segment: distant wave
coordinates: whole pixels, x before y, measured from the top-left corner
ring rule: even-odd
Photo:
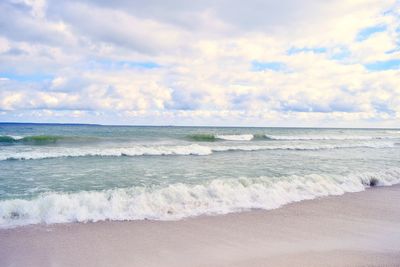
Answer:
[[[241,134],[239,135],[216,135],[215,137],[218,139],[232,141],[249,141],[253,139],[255,137],[251,134]]]
[[[216,138],[214,134],[190,134],[192,135],[188,135],[187,138],[194,141],[198,141],[203,142],[201,141],[207,142],[216,141],[217,138]]]
[[[400,130],[386,130],[385,133],[396,134],[400,134]]]
[[[197,134],[187,135],[188,139],[195,141],[211,142],[216,141],[249,141],[258,140],[293,141],[297,140],[301,141],[324,140],[368,140],[391,139],[400,139],[400,135],[384,135],[380,136],[350,135],[296,135],[292,136],[288,135],[281,135],[259,134],[236,134],[238,135],[230,134],[231,135],[223,134],[206,134]]]
[[[386,186],[400,183],[400,169],[390,169],[377,172],[355,173],[344,176],[325,174],[312,174],[303,176],[271,177],[261,177],[253,178],[245,177],[237,179],[217,179],[203,184],[193,185],[179,183],[160,188],[151,188],[137,187],[99,191],[83,191],[75,193],[45,193],[31,200],[15,199],[0,201],[0,227],[5,228],[31,224],[46,223],[93,222],[107,220],[141,220],[145,219],[158,220],[173,220],[205,214],[211,215],[235,212],[252,209],[273,209],[278,208],[288,203],[331,195],[340,195],[345,193],[362,191],[371,186]]]
[[[395,147],[397,143],[389,142],[379,142],[367,141],[369,142],[355,143],[325,144],[287,144],[271,143],[267,145],[251,145],[211,146],[195,144],[187,145],[133,145],[129,147],[42,147],[34,149],[22,150],[6,150],[0,151],[0,160],[29,160],[53,158],[66,157],[75,157],[94,156],[103,157],[138,156],[157,156],[180,155],[196,155],[200,156],[209,155],[215,152],[244,151],[275,150],[322,150],[348,148],[386,148]]]
[[[391,131],[392,135],[372,136],[355,135],[353,136],[336,134],[338,135],[273,135],[260,133],[254,134],[220,134],[200,133],[187,135],[184,139],[197,142],[235,141],[240,142],[269,140],[270,141],[308,141],[341,140],[383,140],[400,139],[400,135],[394,135]],[[46,135],[15,136],[11,135],[0,135],[0,146],[9,145],[18,145],[41,146],[51,145],[61,143],[76,143],[83,144],[95,141],[102,141],[123,143],[130,142],[130,137],[100,138],[102,137],[78,136]]]
[[[154,156],[177,155],[208,155],[212,153],[211,147],[202,146],[195,144],[191,145],[181,146],[178,145],[174,146],[162,146],[164,145],[146,146],[139,145],[128,147],[78,147],[61,147],[42,149],[23,151],[5,151],[0,154],[0,160],[21,160],[40,159],[64,157],[102,156],[109,156],[113,157],[126,156]]]
[[[19,136],[3,135],[1,136],[0,137],[0,144],[3,143],[7,144],[20,143],[32,145],[41,145],[52,144],[66,138],[66,137],[61,136],[49,135],[45,135],[25,136],[26,137]]]
[[[232,134],[228,135],[218,134],[213,134],[201,133],[199,134],[192,134],[187,136],[188,139],[195,141],[200,141],[209,142],[221,140],[230,141],[249,141],[253,139],[255,135],[249,134],[240,134],[236,135]]]
[[[303,141],[312,140],[369,140],[390,139],[400,139],[400,135],[398,136],[365,136],[359,135],[355,136],[345,135],[305,135],[303,136],[299,135],[294,136],[274,135],[265,135],[267,139],[274,140],[283,140],[290,141],[299,140]]]
[[[212,149],[213,152],[238,151],[248,151],[271,150],[305,150],[303,151],[312,150],[328,150],[333,149],[356,148],[386,148],[397,147],[396,143],[390,142],[365,142],[361,143],[352,143],[330,144],[281,144],[273,143],[269,145],[247,145],[225,146],[213,146]]]

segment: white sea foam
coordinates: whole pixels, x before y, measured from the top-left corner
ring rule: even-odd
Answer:
[[[163,145],[153,146],[139,146],[139,145],[128,147],[54,147],[50,147],[29,149],[13,151],[14,150],[7,150],[0,153],[0,160],[15,159],[42,159],[46,158],[69,157],[94,156],[132,156],[155,155],[208,155],[212,153],[212,150],[208,147],[195,144],[183,146],[167,146]]]
[[[76,193],[47,193],[30,200],[15,199],[0,201],[0,227],[4,228],[22,225],[44,223],[93,222],[105,220],[140,220],[144,219],[163,220],[174,220],[204,214],[223,214],[251,209],[274,209],[288,203],[330,195],[340,195],[346,192],[355,192],[362,191],[371,185],[386,186],[395,184],[400,182],[400,169],[391,169],[386,171],[351,174],[345,176],[312,174],[304,176],[270,177],[227,179],[217,179],[204,184],[190,185],[180,183],[161,188],[150,188],[136,187],[125,189],[115,189],[103,191],[84,191]]]
[[[400,130],[389,130],[385,131],[385,133],[394,134],[400,134]]]
[[[24,138],[24,136],[14,135],[9,135],[9,137],[13,138],[15,140],[20,140]]]
[[[157,156],[180,155],[195,155],[200,156],[209,155],[215,152],[242,151],[277,150],[321,150],[347,148],[386,148],[395,147],[396,143],[391,142],[373,141],[366,141],[355,143],[343,143],[329,144],[321,143],[317,144],[301,143],[271,143],[263,145],[200,145],[196,144],[184,145],[133,145],[129,147],[47,147],[11,148],[0,150],[0,160],[29,160],[66,157],[100,156],[108,157],[131,156]]]
[[[215,135],[215,138],[223,140],[232,141],[249,141],[253,139],[255,137],[251,134],[242,134],[240,135]]]
[[[225,146],[216,146],[212,147],[212,151],[216,152],[231,151],[247,151],[270,150],[324,150],[329,149],[352,148],[363,148],[361,147],[370,148],[390,148],[396,146],[396,143],[390,142],[361,142],[357,143],[348,143],[326,144],[311,144],[299,143],[295,144],[291,143],[283,144],[256,145],[247,145]]]
[[[22,140],[24,137],[25,136],[11,135],[0,135],[0,141],[1,139],[5,140],[10,139],[8,140],[15,141]]]

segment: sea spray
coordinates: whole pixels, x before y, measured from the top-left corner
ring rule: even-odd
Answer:
[[[160,220],[173,220],[205,214],[211,215],[235,212],[252,209],[274,209],[288,203],[331,195],[339,195],[349,192],[359,192],[370,186],[373,180],[374,186],[386,186],[400,183],[400,169],[396,168],[379,172],[355,173],[341,176],[336,174],[328,175],[313,174],[302,176],[294,175],[283,177],[265,177],[229,179],[216,179],[206,183],[192,185],[180,183],[173,184],[163,187],[136,187],[98,191],[83,191],[75,193],[63,193],[49,192],[32,199],[14,199],[0,201],[0,227],[4,228],[22,225],[44,223],[93,222],[107,220],[141,220],[145,219]]]
[[[216,138],[219,139],[229,141],[250,141],[252,140],[254,136],[251,134],[242,134],[240,135],[216,135]]]

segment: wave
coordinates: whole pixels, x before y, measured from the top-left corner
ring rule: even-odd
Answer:
[[[386,130],[385,133],[394,134],[400,134],[400,130]]]
[[[355,148],[388,148],[397,147],[396,143],[388,142],[366,142],[362,143],[357,143],[327,144],[282,144],[260,145],[249,145],[227,146],[216,146],[211,149],[215,152],[234,151],[247,151],[270,150],[297,150],[301,151],[314,150],[328,150],[332,149]]]
[[[255,145],[216,146],[209,146],[196,144],[186,145],[155,145],[149,146],[141,145],[137,145],[129,147],[52,147],[24,150],[6,150],[0,151],[0,160],[29,160],[44,159],[66,157],[82,157],[91,156],[106,157],[135,156],[149,156],[192,155],[203,156],[212,154],[216,152],[245,151],[276,150],[323,150],[349,148],[389,148],[396,147],[396,143],[390,142],[365,142],[361,143],[322,144],[283,144]]]
[[[16,139],[12,138],[14,137],[8,136],[0,136],[0,143],[12,143],[16,141]]]
[[[67,138],[63,136],[47,135],[46,135],[24,136],[26,137],[19,136],[3,135],[1,136],[0,137],[0,145],[1,143],[10,144],[19,143],[33,145],[42,145],[53,144],[61,140]]]
[[[303,176],[267,177],[228,179],[217,179],[203,184],[193,185],[179,183],[160,188],[135,187],[122,189],[114,189],[102,191],[83,191],[76,193],[45,193],[31,200],[13,199],[0,201],[0,227],[5,228],[32,224],[47,223],[93,222],[108,220],[141,220],[145,219],[158,220],[174,220],[206,214],[207,215],[224,214],[253,209],[273,209],[278,208],[288,203],[331,195],[339,195],[349,192],[358,192],[372,186],[389,186],[400,182],[400,169],[390,169],[386,171],[349,174],[345,176],[313,174]]]
[[[255,135],[249,134],[243,134],[233,135],[235,134],[230,135],[214,134],[201,133],[199,134],[192,134],[187,136],[188,139],[195,141],[206,142],[210,142],[222,140],[229,141],[249,141],[253,139]]]
[[[250,134],[242,134],[238,135],[216,135],[215,137],[218,139],[230,141],[249,141],[253,139],[254,137],[254,135]]]
[[[298,140],[302,141],[315,140],[369,140],[390,139],[400,139],[400,136],[363,136],[357,135],[359,136],[341,135],[329,135],[325,136],[315,135],[293,136],[275,135],[274,135],[265,135],[266,138],[272,140],[280,140],[293,141]]]
[[[191,134],[193,135],[188,135],[187,138],[194,141],[198,141],[203,142],[201,141],[208,142],[217,141],[215,135],[211,134]]]
[[[293,136],[261,134],[219,134],[200,133],[196,134],[192,134],[185,137],[191,141],[202,142],[229,141],[258,141],[262,140],[277,141],[301,141],[324,140],[356,140],[365,141],[369,140],[400,139],[400,135],[367,136],[333,135],[309,135],[299,136],[295,135]],[[64,136],[60,135],[38,135],[24,136],[0,135],[0,146],[17,144],[18,145],[28,145],[41,146],[50,145],[58,143],[75,143],[86,144],[95,141],[107,141],[123,143],[124,142],[129,142],[129,139],[114,138],[110,139],[103,139],[99,137]]]
[[[23,160],[44,159],[48,158],[71,157],[98,156],[120,157],[118,156],[155,156],[178,155],[198,155],[200,156],[212,154],[212,151],[210,147],[202,146],[195,144],[182,146],[165,146],[161,145],[157,146],[144,146],[120,147],[109,147],[111,148],[103,147],[61,147],[42,149],[23,151],[5,151],[0,154],[0,160]]]
[[[188,136],[187,135],[188,139],[195,141],[210,142],[222,140],[227,141],[254,141],[259,140],[292,141],[301,141],[324,140],[368,140],[391,139],[400,139],[400,135],[398,136],[390,135],[374,136],[352,135],[354,136],[348,135],[297,135],[293,136],[287,135],[281,135],[259,134],[239,134],[235,135],[209,134],[193,134]]]

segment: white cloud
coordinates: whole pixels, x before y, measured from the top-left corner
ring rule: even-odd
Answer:
[[[350,1],[338,0],[326,2],[316,1],[249,1],[206,1],[191,3],[184,1],[112,1],[76,1],[10,0],[0,4],[1,13],[6,15],[0,21],[0,108],[3,111],[0,120],[27,119],[53,121],[62,118],[74,121],[105,123],[180,124],[303,125],[335,126],[340,125],[397,126],[400,121],[400,70],[392,69],[375,72],[367,70],[364,64],[373,62],[400,59],[399,11],[395,1]],[[385,30],[373,33],[363,40],[356,40],[360,30],[383,24]],[[253,62],[269,63],[274,62],[283,66],[283,70],[253,69]],[[297,53],[287,53],[293,48],[297,49]]]

